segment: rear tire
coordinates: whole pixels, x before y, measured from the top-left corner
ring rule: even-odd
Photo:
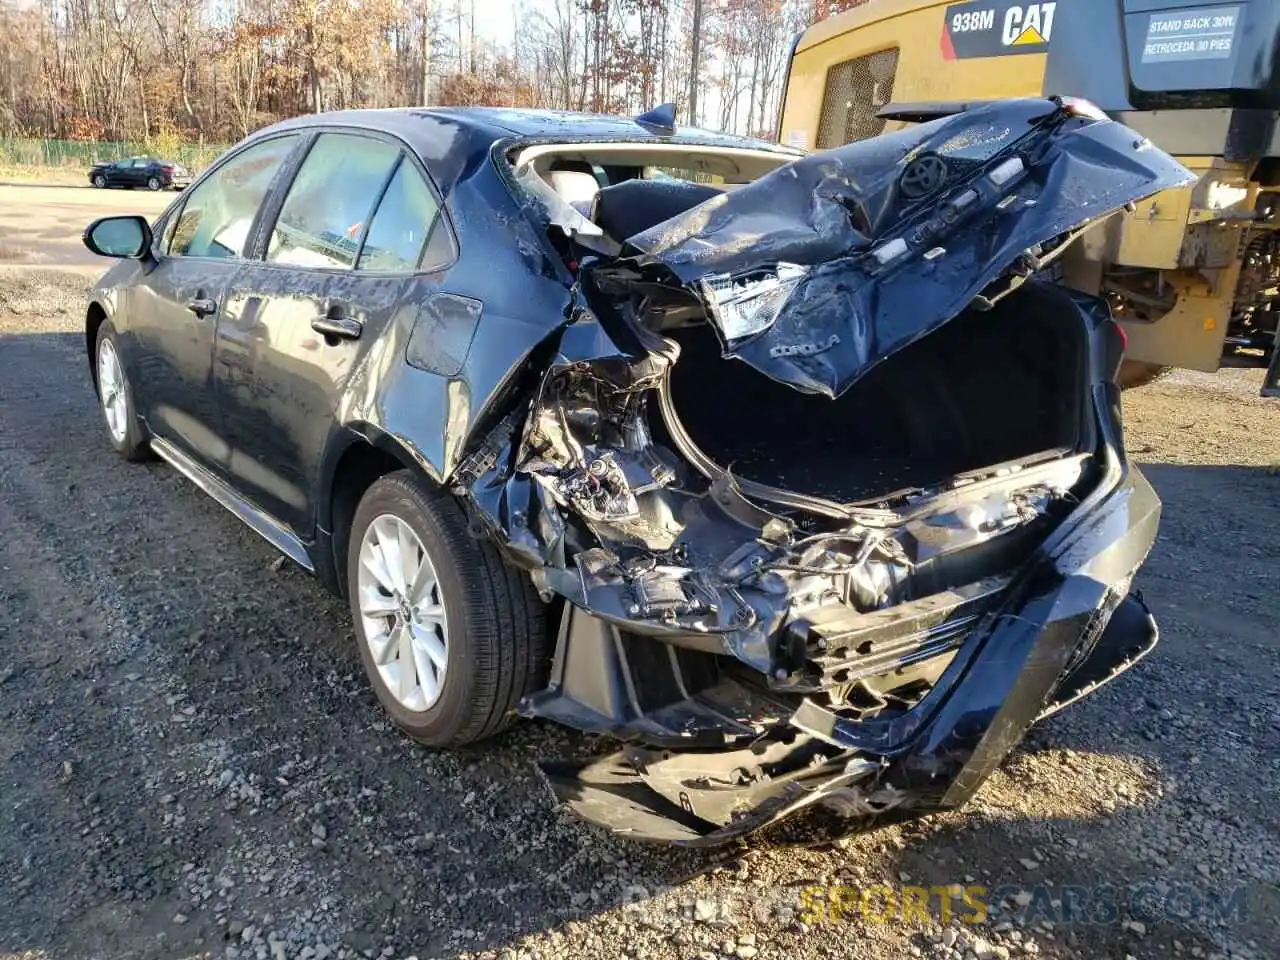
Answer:
[[[1124,359],[1116,376],[1116,383],[1123,390],[1131,389],[1147,385],[1161,378],[1174,368],[1170,366]]]
[[[152,176],[154,177],[149,178],[147,182],[148,189],[152,191],[159,191],[163,185],[159,178]]]
[[[515,719],[514,707],[523,696],[544,686],[549,666],[544,608],[526,575],[505,564],[494,546],[473,537],[461,506],[448,494],[429,489],[406,470],[383,476],[369,487],[355,511],[347,547],[347,591],[362,662],[379,701],[397,726],[416,741],[438,748],[456,747],[494,735]],[[406,573],[429,568],[429,575],[414,578],[426,584],[425,593],[406,583]],[[435,668],[443,644],[443,665]],[[404,669],[415,671],[404,681]]]

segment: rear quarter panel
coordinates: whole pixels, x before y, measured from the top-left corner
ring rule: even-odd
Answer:
[[[438,277],[423,276],[408,284],[395,319],[354,369],[344,390],[339,422],[378,431],[410,452],[428,474],[442,482],[447,481],[507,386],[524,372],[532,354],[572,317],[569,279],[486,157],[455,183],[444,204],[457,237],[458,260]],[[469,347],[456,373],[445,375],[411,366],[406,359],[407,342],[416,324],[438,316],[432,300],[441,293],[470,298],[482,304]]]

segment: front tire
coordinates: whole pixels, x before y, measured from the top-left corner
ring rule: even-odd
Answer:
[[[117,335],[110,321],[105,321],[98,327],[94,358],[95,385],[99,400],[99,408],[107,428],[108,438],[114,450],[127,461],[142,461],[150,458],[147,435],[137,415],[135,403],[120,354]]]
[[[494,546],[472,536],[463,509],[448,494],[428,489],[406,470],[379,478],[363,496],[354,516],[347,547],[347,590],[362,662],[379,700],[397,726],[415,740],[436,748],[456,747],[494,735],[515,719],[514,707],[524,695],[544,685],[548,666],[545,610],[527,577],[504,563]]]
[[[103,175],[99,174],[93,177],[92,182],[94,187],[101,189],[106,187],[107,183],[106,179]]]

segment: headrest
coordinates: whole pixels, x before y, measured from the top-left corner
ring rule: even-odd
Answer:
[[[592,173],[575,170],[552,169],[548,175],[551,186],[566,202],[573,204],[581,202],[589,205],[600,189],[598,182]]]

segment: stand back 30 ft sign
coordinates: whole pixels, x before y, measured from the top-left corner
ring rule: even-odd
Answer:
[[[1040,2],[1023,2],[1019,0],[972,0],[968,2],[947,6],[941,40],[944,59],[948,60],[1048,52],[1058,0],[1044,0]]]

